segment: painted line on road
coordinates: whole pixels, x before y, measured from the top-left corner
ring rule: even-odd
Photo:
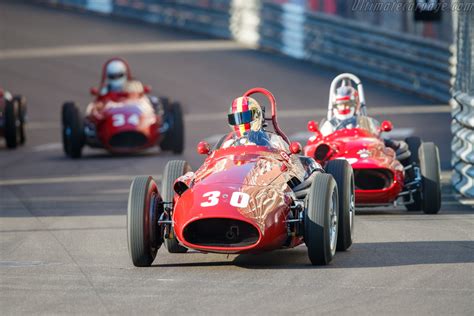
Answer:
[[[62,149],[62,144],[60,143],[46,143],[48,144],[44,144],[33,147],[32,150],[34,152],[50,151]]]
[[[405,106],[383,107],[374,107],[369,110],[369,115],[405,115],[428,114],[438,114],[451,113],[451,108],[447,105],[403,105]],[[278,118],[307,118],[309,119],[327,115],[327,110],[321,109],[296,109],[294,110],[288,110],[278,111]],[[228,114],[224,112],[220,113],[213,112],[211,113],[187,113],[184,118],[186,122],[192,123],[193,122],[209,122],[225,120]],[[40,122],[36,121],[27,123],[27,129],[35,130],[48,129],[60,129],[60,123],[53,121]]]
[[[100,175],[102,176],[94,175],[84,175],[82,176],[59,177],[41,178],[30,178],[12,179],[8,179],[0,180],[0,186],[28,185],[43,184],[55,184],[66,183],[89,182],[98,182],[121,181],[131,181],[136,177],[132,175]],[[161,180],[161,175],[153,176],[157,180]]]
[[[375,107],[369,109],[369,115],[394,115],[425,114],[451,113],[451,107],[448,105],[411,105],[407,106],[386,107]],[[318,116],[324,116],[327,114],[327,110],[323,109],[297,109],[293,110],[288,110],[278,111],[278,118],[310,118]],[[185,115],[185,122],[196,122],[209,121],[222,120],[226,118],[227,113],[217,113],[213,112],[211,113],[206,113],[200,114],[196,113]]]
[[[398,128],[391,132],[383,134],[383,137],[388,137],[398,139],[402,139],[411,136],[415,134],[415,128]],[[305,145],[309,138],[313,136],[315,133],[303,131],[292,134],[288,136],[291,141],[297,141],[301,143]],[[205,141],[209,143],[209,144],[213,144],[217,143],[224,134],[225,133],[215,134],[205,138]]]
[[[251,48],[233,41],[223,40],[204,40],[200,41],[181,41],[159,42],[147,42],[131,43],[109,44],[87,45],[81,45],[50,47],[29,48],[21,49],[5,49],[0,52],[0,60],[25,59],[77,56],[104,55],[115,55],[135,53],[155,53],[178,52],[198,52],[215,51],[238,50],[247,50]]]

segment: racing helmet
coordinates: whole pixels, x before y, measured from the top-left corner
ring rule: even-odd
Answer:
[[[254,99],[249,97],[239,97],[234,100],[229,110],[228,118],[228,122],[232,129],[234,130],[238,137],[242,137],[247,133],[251,131],[260,131],[263,126],[263,114],[262,109],[258,102]]]
[[[110,90],[116,92],[122,91],[127,80],[128,76],[128,68],[124,61],[117,59],[111,61],[106,65],[105,72],[105,81]]]
[[[343,82],[343,85],[336,90],[333,106],[333,112],[335,117],[340,120],[345,120],[353,117],[359,110],[360,105],[359,98],[357,90],[348,84]]]

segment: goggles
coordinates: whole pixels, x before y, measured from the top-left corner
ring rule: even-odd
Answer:
[[[113,80],[119,79],[125,76],[125,74],[123,73],[114,73],[112,74],[108,74],[107,77],[108,79]]]
[[[228,120],[229,124],[233,126],[238,125],[246,124],[252,122],[254,118],[255,110],[249,110],[249,111],[234,113],[228,114]]]

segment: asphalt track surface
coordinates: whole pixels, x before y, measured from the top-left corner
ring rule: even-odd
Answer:
[[[294,139],[303,140],[306,122],[313,115],[319,119],[326,106],[328,85],[335,72],[269,53],[248,50],[225,41],[134,22],[0,1],[0,84],[11,91],[24,94],[29,100],[28,145],[14,151],[6,150],[0,142],[0,309],[1,314],[169,314],[320,314],[328,312],[343,314],[474,314],[474,220],[472,207],[457,204],[449,186],[449,165],[450,117],[445,107],[369,82],[365,83],[369,112],[372,108],[377,119],[391,119],[399,132],[393,136],[418,135],[439,145],[443,168],[443,207],[439,215],[425,215],[397,209],[360,210],[356,218],[356,242],[348,252],[338,254],[328,267],[310,266],[305,247],[259,255],[169,254],[162,247],[152,268],[135,268],[130,261],[127,248],[125,221],[127,196],[131,180],[135,175],[150,174],[159,178],[167,161],[171,159],[187,159],[195,169],[203,160],[195,152],[195,145],[202,139],[212,140],[228,130],[224,114],[232,99],[252,86],[265,86],[275,93],[282,115],[280,119],[283,129]],[[157,94],[166,95],[182,102],[186,115],[186,149],[182,157],[152,150],[139,155],[113,157],[100,150],[85,150],[83,159],[67,160],[60,149],[59,109],[64,100],[75,100],[83,109],[89,100],[88,89],[98,82],[101,64],[112,55],[121,55],[128,59],[136,76],[153,86]]]

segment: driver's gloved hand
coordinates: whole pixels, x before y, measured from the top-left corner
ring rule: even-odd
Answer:
[[[266,133],[262,131],[250,131],[247,136],[248,136],[248,140],[252,143],[254,143],[259,146],[270,146],[270,142],[268,137]]]

